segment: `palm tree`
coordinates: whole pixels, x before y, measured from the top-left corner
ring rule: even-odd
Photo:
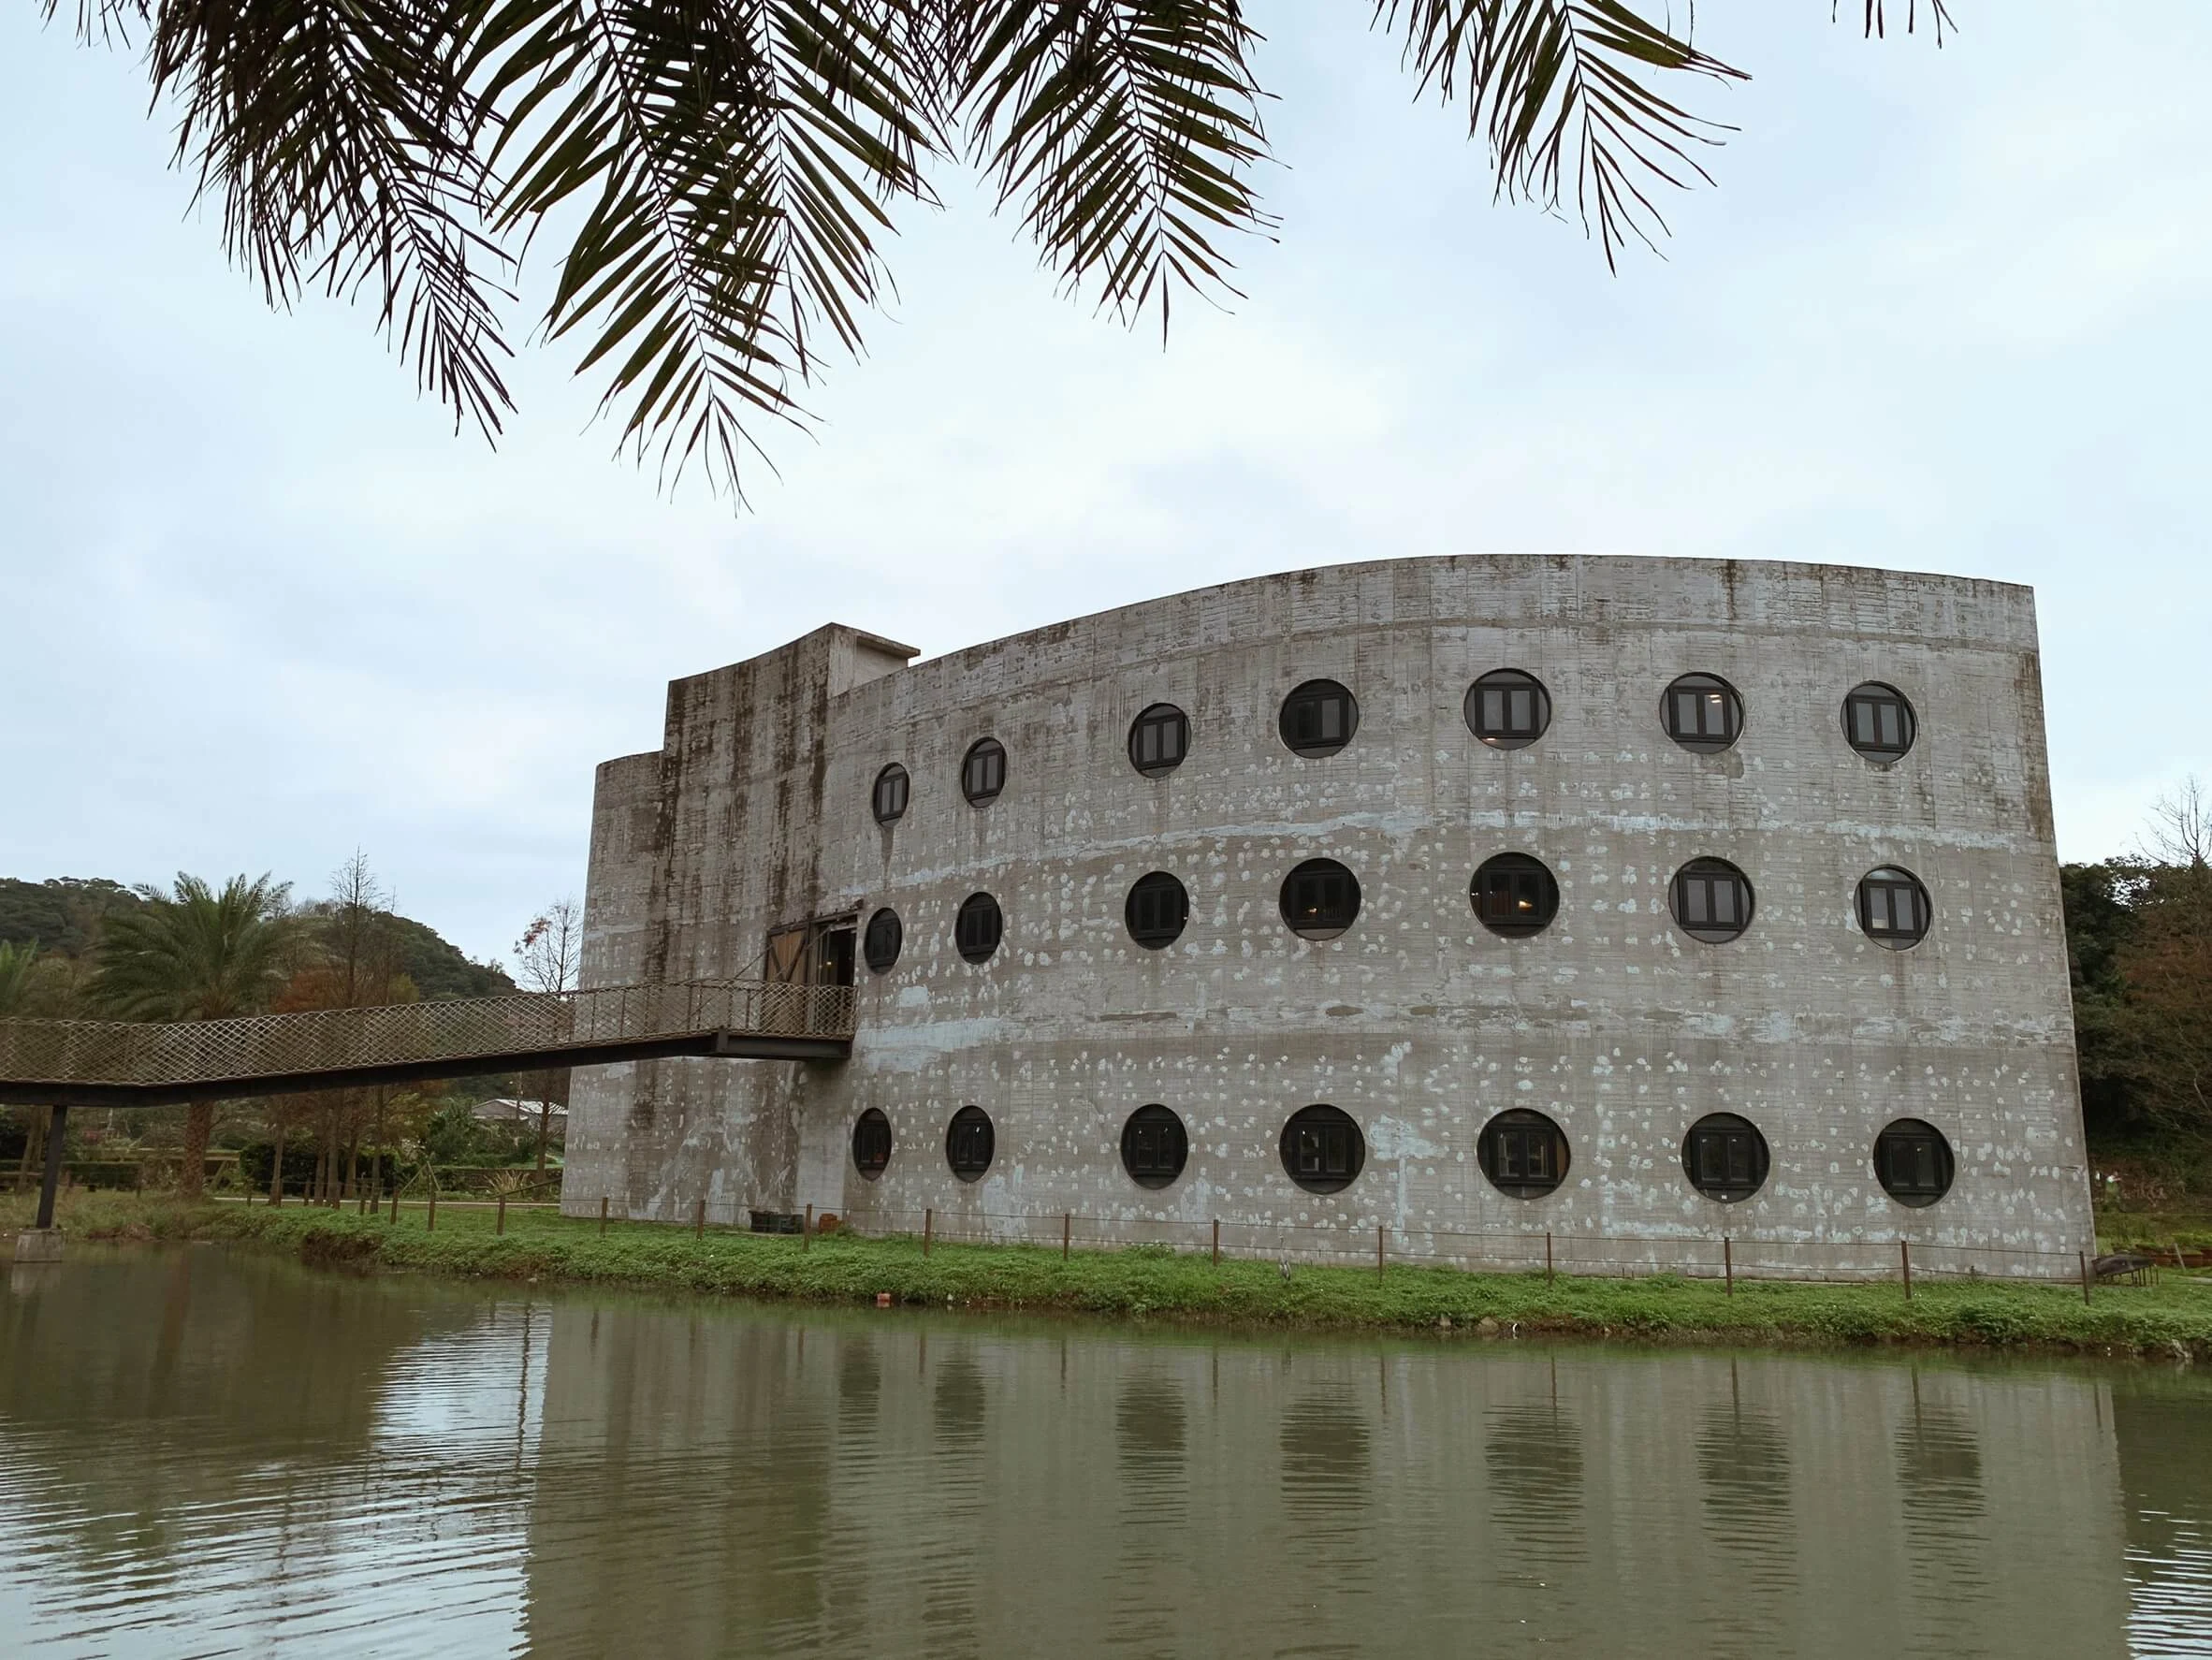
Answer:
[[[0,1018],[26,1012],[32,999],[38,954],[36,941],[25,941],[16,945],[0,940]]]
[[[1156,311],[1164,334],[1176,295],[1231,298],[1234,240],[1275,231],[1253,182],[1269,151],[1252,51],[1260,38],[1239,0],[80,0],[83,37],[147,43],[153,108],[183,109],[174,157],[224,209],[226,247],[281,305],[308,285],[373,298],[423,386],[491,440],[513,404],[501,376],[509,284],[539,227],[557,216],[567,240],[543,333],[574,337],[639,455],[657,447],[665,477],[695,459],[735,490],[754,415],[804,424],[798,394],[833,354],[858,354],[862,317],[890,286],[882,251],[900,201],[934,202],[932,165],[978,165],[1062,282],[1131,324]],[[1731,130],[1676,103],[1675,86],[1743,78],[1673,27],[1671,0],[1373,0],[1373,25],[1396,36],[1419,92],[1463,108],[1502,197],[1573,205],[1608,258],[1666,231],[1655,197],[1707,178],[1697,156]],[[1859,0],[1868,35],[1885,32],[1885,4],[1913,30],[1923,0]],[[1944,0],[1924,0],[1939,42],[1951,23]]]
[[[283,982],[292,930],[285,911],[289,887],[263,878],[232,877],[218,893],[201,879],[180,872],[173,895],[142,886],[143,909],[109,918],[98,945],[90,995],[95,1003],[119,1018],[181,1022],[257,1013]],[[215,1111],[211,1102],[195,1102],[188,1107],[182,1176],[183,1197],[197,1199]]]

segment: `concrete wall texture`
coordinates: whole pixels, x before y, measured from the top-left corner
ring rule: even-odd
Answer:
[[[1230,1247],[1273,1251],[1380,1226],[1404,1255],[1525,1260],[1528,1235],[1616,1242],[1562,1258],[1667,1265],[1723,1235],[1804,1245],[1809,1268],[1891,1268],[1897,1243],[2070,1254],[2091,1237],[2031,594],[2026,588],[1923,575],[1786,563],[1521,556],[1393,560],[1266,576],[1137,604],[908,665],[909,648],[837,625],[743,663],[671,683],[662,747],[600,768],[588,891],[584,984],[759,973],[771,928],[894,909],[905,943],[888,972],[859,968],[853,1056],[842,1064],[662,1060],[578,1073],[569,1139],[567,1205],[676,1219],[813,1204],[872,1226],[1023,1238],[1073,1211],[1087,1236],[1184,1239],[1217,1216]],[[1510,1197],[1481,1172],[1478,1133],[1509,1108],[1549,1115],[1572,1151],[1565,1180],[1541,1198]],[[1771,1166],[1754,1195],[1724,1204],[1691,1186],[1681,1152],[1690,1125],[1710,1113],[1740,1114],[1764,1133]],[[1468,892],[1477,866],[1506,851],[1540,858],[1559,884],[1557,919],[1537,935],[1504,938],[1477,921]],[[1341,1192],[1309,1193],[1286,1174],[1277,1139],[1289,1114],[1330,1102],[1361,1126],[1366,1163]],[[1739,866],[1757,896],[1749,930],[1724,944],[1690,938],[1670,912],[1671,878],[1700,856]],[[1875,1137],[1904,1117],[1936,1126],[1956,1158],[1956,1181],[1938,1203],[1908,1209],[1875,1179]],[[1544,736],[1512,750],[1477,741],[1462,709],[1471,681],[1504,667],[1537,677],[1552,702]],[[1743,703],[1740,738],[1714,754],[1678,745],[1660,716],[1668,683],[1698,672],[1730,681]],[[1301,939],[1278,910],[1284,876],[1317,856],[1354,871],[1362,905],[1341,937]],[[1277,731],[1285,694],[1317,677],[1349,687],[1361,712],[1353,741],[1323,759],[1295,754]],[[1862,932],[1855,896],[1863,875],[1894,865],[1917,875],[1933,903],[1927,937],[1897,951]],[[1123,1168],[1122,1126],[1145,1103],[1171,1106],[1187,1127],[1188,1164],[1166,1188],[1140,1187]],[[1901,759],[1869,759],[1845,742],[1843,698],[1870,680],[1905,693],[1918,734]],[[1130,883],[1162,869],[1188,889],[1188,925],[1165,950],[1137,945],[1124,922]],[[1188,714],[1188,759],[1162,778],[1136,771],[1127,743],[1139,711],[1166,702]],[[946,1125],[967,1104],[991,1115],[997,1155],[980,1181],[948,1168]],[[980,965],[954,949],[954,913],[977,891],[997,897],[1004,942]],[[987,735],[1008,751],[1004,792],[979,808],[961,792],[962,755]],[[869,1107],[888,1116],[895,1146],[880,1178],[855,1169],[851,1128]],[[872,781],[891,762],[910,774],[911,804],[887,827],[869,810]],[[2056,1272],[2051,1260],[1980,1260],[1982,1272]]]

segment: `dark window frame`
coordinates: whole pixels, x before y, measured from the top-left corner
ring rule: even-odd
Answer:
[[[884,906],[870,915],[863,935],[863,957],[871,973],[879,975],[889,972],[895,965],[903,948],[903,924],[895,910]]]
[[[1897,688],[1886,683],[1868,681],[1854,687],[1844,699],[1841,709],[1842,730],[1848,745],[1860,755],[1880,764],[1894,763],[1911,750],[1917,737],[1917,715],[1910,700]],[[1894,715],[1895,736],[1884,733],[1885,713]]]
[[[1278,716],[1278,733],[1285,746],[1302,758],[1320,759],[1338,753],[1352,742],[1361,724],[1357,696],[1342,683],[1324,678],[1302,682],[1284,698]],[[1328,735],[1332,724],[1331,705],[1342,704],[1334,712],[1333,724],[1341,729],[1341,736]]]
[[[1544,861],[1526,853],[1508,852],[1487,858],[1471,878],[1469,897],[1477,918],[1488,930],[1507,938],[1530,937],[1546,930],[1556,918],[1561,898],[1557,880]]]
[[[871,809],[877,823],[887,826],[903,818],[910,802],[910,777],[903,764],[895,762],[887,764],[878,773],[871,788]]]
[[[1717,1202],[1737,1203],[1752,1198],[1763,1188],[1771,1172],[1771,1151],[1757,1126],[1739,1114],[1720,1113],[1703,1115],[1686,1129],[1681,1145],[1681,1161],[1685,1176],[1694,1190]]]
[[[1156,1190],[1170,1187],[1182,1175],[1188,1159],[1188,1133],[1179,1114],[1164,1104],[1151,1103],[1139,1107],[1125,1122],[1121,1137],[1121,1158],[1126,1173],[1140,1186]]]
[[[963,794],[971,806],[980,808],[997,798],[1005,787],[1008,766],[1007,751],[1003,744],[991,735],[977,740],[965,753],[961,765],[961,783]]]
[[[960,1181],[972,1183],[982,1178],[996,1158],[996,1128],[988,1114],[971,1103],[958,1109],[948,1123],[945,1141],[945,1153],[948,1168]]]
[[[1696,753],[1720,753],[1734,746],[1739,740],[1745,721],[1741,694],[1729,681],[1716,675],[1700,672],[1681,676],[1670,682],[1662,696],[1662,723],[1671,739],[1683,748]],[[1719,730],[1714,730],[1713,716],[1720,715]]]
[[[1680,930],[1701,942],[1719,944],[1740,939],[1749,929],[1756,914],[1756,894],[1748,875],[1727,861],[1707,856],[1685,862],[1669,882],[1668,900],[1670,911]],[[1740,919],[1732,925],[1712,920],[1726,909],[1738,910]],[[1716,902],[1716,896],[1724,885],[1734,895],[1725,908]]]
[[[1507,668],[1491,671],[1477,677],[1470,686],[1463,701],[1463,716],[1473,736],[1489,747],[1503,751],[1534,746],[1548,731],[1553,707],[1545,683],[1526,671]]]
[[[1885,866],[1869,872],[1858,881],[1855,896],[1855,908],[1861,931],[1872,942],[1893,951],[1908,950],[1924,940],[1932,926],[1932,902],[1926,885],[1911,871],[1898,866]],[[1902,929],[1892,925],[1899,915],[1898,900],[1901,895],[1910,904],[1911,925]]]
[[[1946,1137],[1934,1126],[1917,1117],[1893,1120],[1876,1136],[1870,1158],[1877,1182],[1893,1201],[1909,1208],[1927,1208],[1946,1197],[1956,1181],[1956,1157]]]
[[[851,1141],[851,1151],[856,1172],[866,1180],[878,1180],[887,1168],[895,1147],[895,1138],[888,1117],[880,1109],[869,1107],[855,1119]]]
[[[1360,914],[1362,897],[1357,877],[1338,860],[1317,858],[1302,862],[1285,877],[1279,895],[1279,910],[1286,925],[1302,939],[1322,942],[1338,938],[1349,930]],[[1335,909],[1330,909],[1331,888],[1335,888]]]
[[[1315,1103],[1294,1113],[1286,1122],[1279,1140],[1279,1152],[1285,1172],[1295,1185],[1311,1193],[1327,1194],[1341,1191],[1356,1181],[1363,1170],[1366,1154],[1365,1137],[1358,1122],[1341,1109],[1328,1103]]]
[[[1131,885],[1125,902],[1125,925],[1132,940],[1146,950],[1161,950],[1173,943],[1187,927],[1190,899],[1186,886],[1171,873],[1155,870],[1141,877]]]
[[[1142,776],[1153,778],[1164,777],[1175,770],[1188,758],[1190,725],[1186,713],[1175,705],[1163,703],[1149,706],[1132,721],[1128,739],[1128,750],[1131,765]]]
[[[1484,1126],[1477,1139],[1478,1164],[1485,1177],[1500,1191],[1519,1199],[1535,1199],[1553,1193],[1564,1181],[1572,1163],[1571,1148],[1564,1129],[1549,1116],[1534,1110],[1516,1108],[1496,1114]]]
[[[989,960],[1003,942],[1004,929],[1003,910],[994,895],[979,891],[963,901],[954,918],[954,946],[965,961],[979,965]]]

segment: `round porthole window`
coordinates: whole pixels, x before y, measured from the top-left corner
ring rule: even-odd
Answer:
[[[1163,777],[1176,769],[1186,757],[1189,740],[1189,721],[1183,709],[1171,704],[1157,704],[1143,709],[1133,723],[1128,737],[1128,756],[1135,769],[1146,777]]]
[[[976,1182],[988,1171],[995,1156],[995,1129],[987,1114],[975,1105],[961,1106],[949,1123],[945,1143],[948,1164],[953,1173],[964,1182]]]
[[[1336,1192],[1349,1186],[1363,1167],[1365,1151],[1364,1139],[1358,1124],[1346,1114],[1333,1105],[1317,1104],[1301,1109],[1287,1121],[1279,1140],[1283,1168],[1293,1182],[1307,1191],[1323,1194]]]
[[[892,1128],[885,1114],[879,1109],[869,1108],[863,1112],[855,1122],[852,1132],[852,1158],[856,1171],[864,1177],[872,1180],[879,1178],[887,1167],[893,1148]]]
[[[1314,680],[1301,684],[1286,697],[1279,715],[1279,734],[1285,745],[1300,756],[1320,759],[1340,751],[1352,740],[1359,724],[1359,705],[1348,688],[1332,680]]]
[[[1728,1114],[1715,1114],[1697,1119],[1684,1137],[1681,1153],[1684,1172],[1692,1186],[1704,1196],[1725,1203],[1750,1199],[1764,1184],[1769,1169],[1768,1148],[1760,1131],[1745,1118]]]
[[[1893,866],[1876,868],[1861,879],[1857,890],[1857,911],[1862,931],[1875,943],[1899,951],[1910,948],[1926,937],[1931,922],[1931,904],[1926,888],[1912,872]]]
[[[1003,937],[1003,917],[997,902],[989,893],[976,893],[965,899],[956,913],[954,932],[956,949],[964,959],[972,964],[980,964],[988,960],[997,950]]]
[[[1149,950],[1161,950],[1180,937],[1187,922],[1189,907],[1188,894],[1179,880],[1170,873],[1155,871],[1140,878],[1131,887],[1125,905],[1125,922],[1132,940]]]
[[[1670,887],[1670,904],[1675,920],[1684,932],[1703,942],[1722,943],[1737,939],[1750,926],[1755,901],[1750,881],[1740,869],[1723,860],[1706,858],[1690,861],[1677,873]]]
[[[1121,1138],[1121,1155],[1127,1172],[1140,1186],[1156,1189],[1171,1186],[1183,1172],[1187,1158],[1187,1137],[1183,1121],[1171,1109],[1160,1104],[1147,1104],[1137,1109],[1126,1122]]]
[[[1472,734],[1484,744],[1500,750],[1532,746],[1547,731],[1552,709],[1547,690],[1535,677],[1515,669],[1500,669],[1481,676],[1469,689],[1463,703],[1463,715]]]
[[[1506,936],[1526,936],[1543,931],[1555,918],[1559,903],[1558,884],[1549,868],[1535,857],[1520,853],[1501,853],[1484,862],[1476,872],[1469,892],[1478,920],[1491,931]]]
[[[1854,688],[1843,702],[1842,716],[1844,735],[1853,749],[1870,760],[1881,764],[1895,762],[1910,750],[1916,737],[1916,717],[1910,702],[1895,688],[1885,683],[1868,682]]]
[[[1006,779],[1007,755],[1004,747],[995,738],[986,737],[974,744],[964,757],[961,773],[962,787],[965,797],[972,805],[982,807],[1001,794]]]
[[[1681,746],[1696,752],[1711,753],[1728,750],[1740,736],[1743,720],[1742,701],[1735,687],[1715,675],[1695,674],[1680,677],[1668,686],[1663,696],[1662,717],[1668,735]]]
[[[864,933],[863,945],[864,958],[872,972],[880,974],[889,971],[896,963],[903,944],[903,928],[896,911],[886,907],[878,910],[870,917]]]
[[[1477,1143],[1478,1161],[1485,1176],[1501,1191],[1522,1200],[1541,1197],[1556,1189],[1565,1176],[1569,1162],[1568,1143],[1559,1126],[1546,1115],[1531,1110],[1516,1109],[1494,1115],[1481,1130]]]
[[[1317,859],[1299,864],[1285,880],[1280,894],[1280,911],[1287,925],[1302,938],[1318,941],[1333,939],[1348,930],[1360,912],[1361,897],[1359,883],[1348,868],[1334,860]]]
[[[907,769],[895,763],[887,765],[878,774],[872,788],[871,805],[874,817],[881,824],[888,825],[902,818],[909,805],[910,782]]]
[[[1899,1203],[1914,1208],[1930,1206],[1947,1195],[1956,1172],[1952,1150],[1942,1133],[1927,1122],[1910,1118],[1892,1121],[1877,1137],[1873,1152],[1874,1172],[1885,1191]]]

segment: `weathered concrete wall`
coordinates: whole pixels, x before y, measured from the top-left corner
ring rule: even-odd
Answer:
[[[1143,1232],[1150,1218],[1404,1230],[1411,1251],[1432,1231],[1793,1239],[1866,1248],[1870,1267],[1892,1261],[1895,1239],[2071,1252],[2089,1230],[2030,593],[2007,585],[1869,570],[1766,563],[1509,557],[1389,561],[1240,582],[1091,617],[902,668],[888,648],[835,627],[746,663],[672,684],[663,750],[602,770],[590,870],[586,980],[748,972],[774,925],[890,905],[907,931],[896,967],[861,978],[854,1058],[840,1067],[669,1061],[578,1078],[568,1201],[592,1211],[603,1189],[645,1214],[805,1201],[894,1226],[931,1206],[950,1228],[1020,1232],[1003,1215],[1071,1211]],[[1506,1107],[1537,1107],[1564,1128],[1574,1153],[1567,1184],[1539,1201],[1506,1197],[1477,1168],[1477,1132]],[[1709,1111],[1738,1112],[1765,1131],[1773,1171],[1755,1198],[1722,1206],[1684,1181],[1679,1153],[1687,1125]],[[1285,1117],[1316,1100],[1350,1112],[1369,1140],[1367,1169],[1344,1193],[1316,1197],[1284,1176],[1276,1144]],[[1558,921],[1534,939],[1499,939],[1475,922],[1466,889],[1476,866],[1506,850],[1542,857],[1563,890]],[[1686,938],[1667,913],[1671,873],[1703,854],[1740,866],[1759,897],[1750,933],[1723,946]],[[1904,1115],[1942,1128],[1959,1164],[1950,1196],[1917,1213],[1891,1201],[1870,1167],[1875,1133]],[[1554,701],[1549,734],[1530,749],[1497,752],[1469,735],[1461,702],[1475,677],[1506,666],[1540,677]],[[1660,725],[1661,689],[1698,670],[1724,676],[1744,695],[1744,735],[1720,755],[1687,752]],[[1349,933],[1318,944],[1290,934],[1276,909],[1283,875],[1317,855],[1352,867],[1364,902]],[[1858,877],[1889,862],[1915,871],[1935,901],[1930,936],[1902,954],[1868,940],[1853,910]],[[1283,694],[1324,676],[1358,695],[1359,735],[1334,757],[1302,759],[1276,735]],[[1918,742],[1894,765],[1873,765],[1843,741],[1841,700],[1865,679],[1897,685],[1918,711]],[[1188,1125],[1189,1166],[1167,1190],[1141,1189],[1122,1171],[1118,1134],[1130,1111],[1157,1100]],[[1164,952],[1132,943],[1121,915],[1129,883],[1152,868],[1175,872],[1192,895],[1189,927]],[[1125,749],[1137,712],[1171,701],[1191,717],[1190,758],[1164,779],[1137,775]],[[971,1102],[996,1121],[997,1159],[981,1183],[955,1180],[942,1153],[946,1120]],[[975,890],[999,897],[1006,942],[981,967],[953,951],[953,911]],[[961,755],[986,734],[1009,750],[1006,791],[979,809],[957,788]],[[870,1105],[889,1115],[897,1148],[880,1181],[860,1178],[848,1153],[852,1119]],[[893,760],[912,774],[910,809],[888,829],[869,814],[870,782]]]

